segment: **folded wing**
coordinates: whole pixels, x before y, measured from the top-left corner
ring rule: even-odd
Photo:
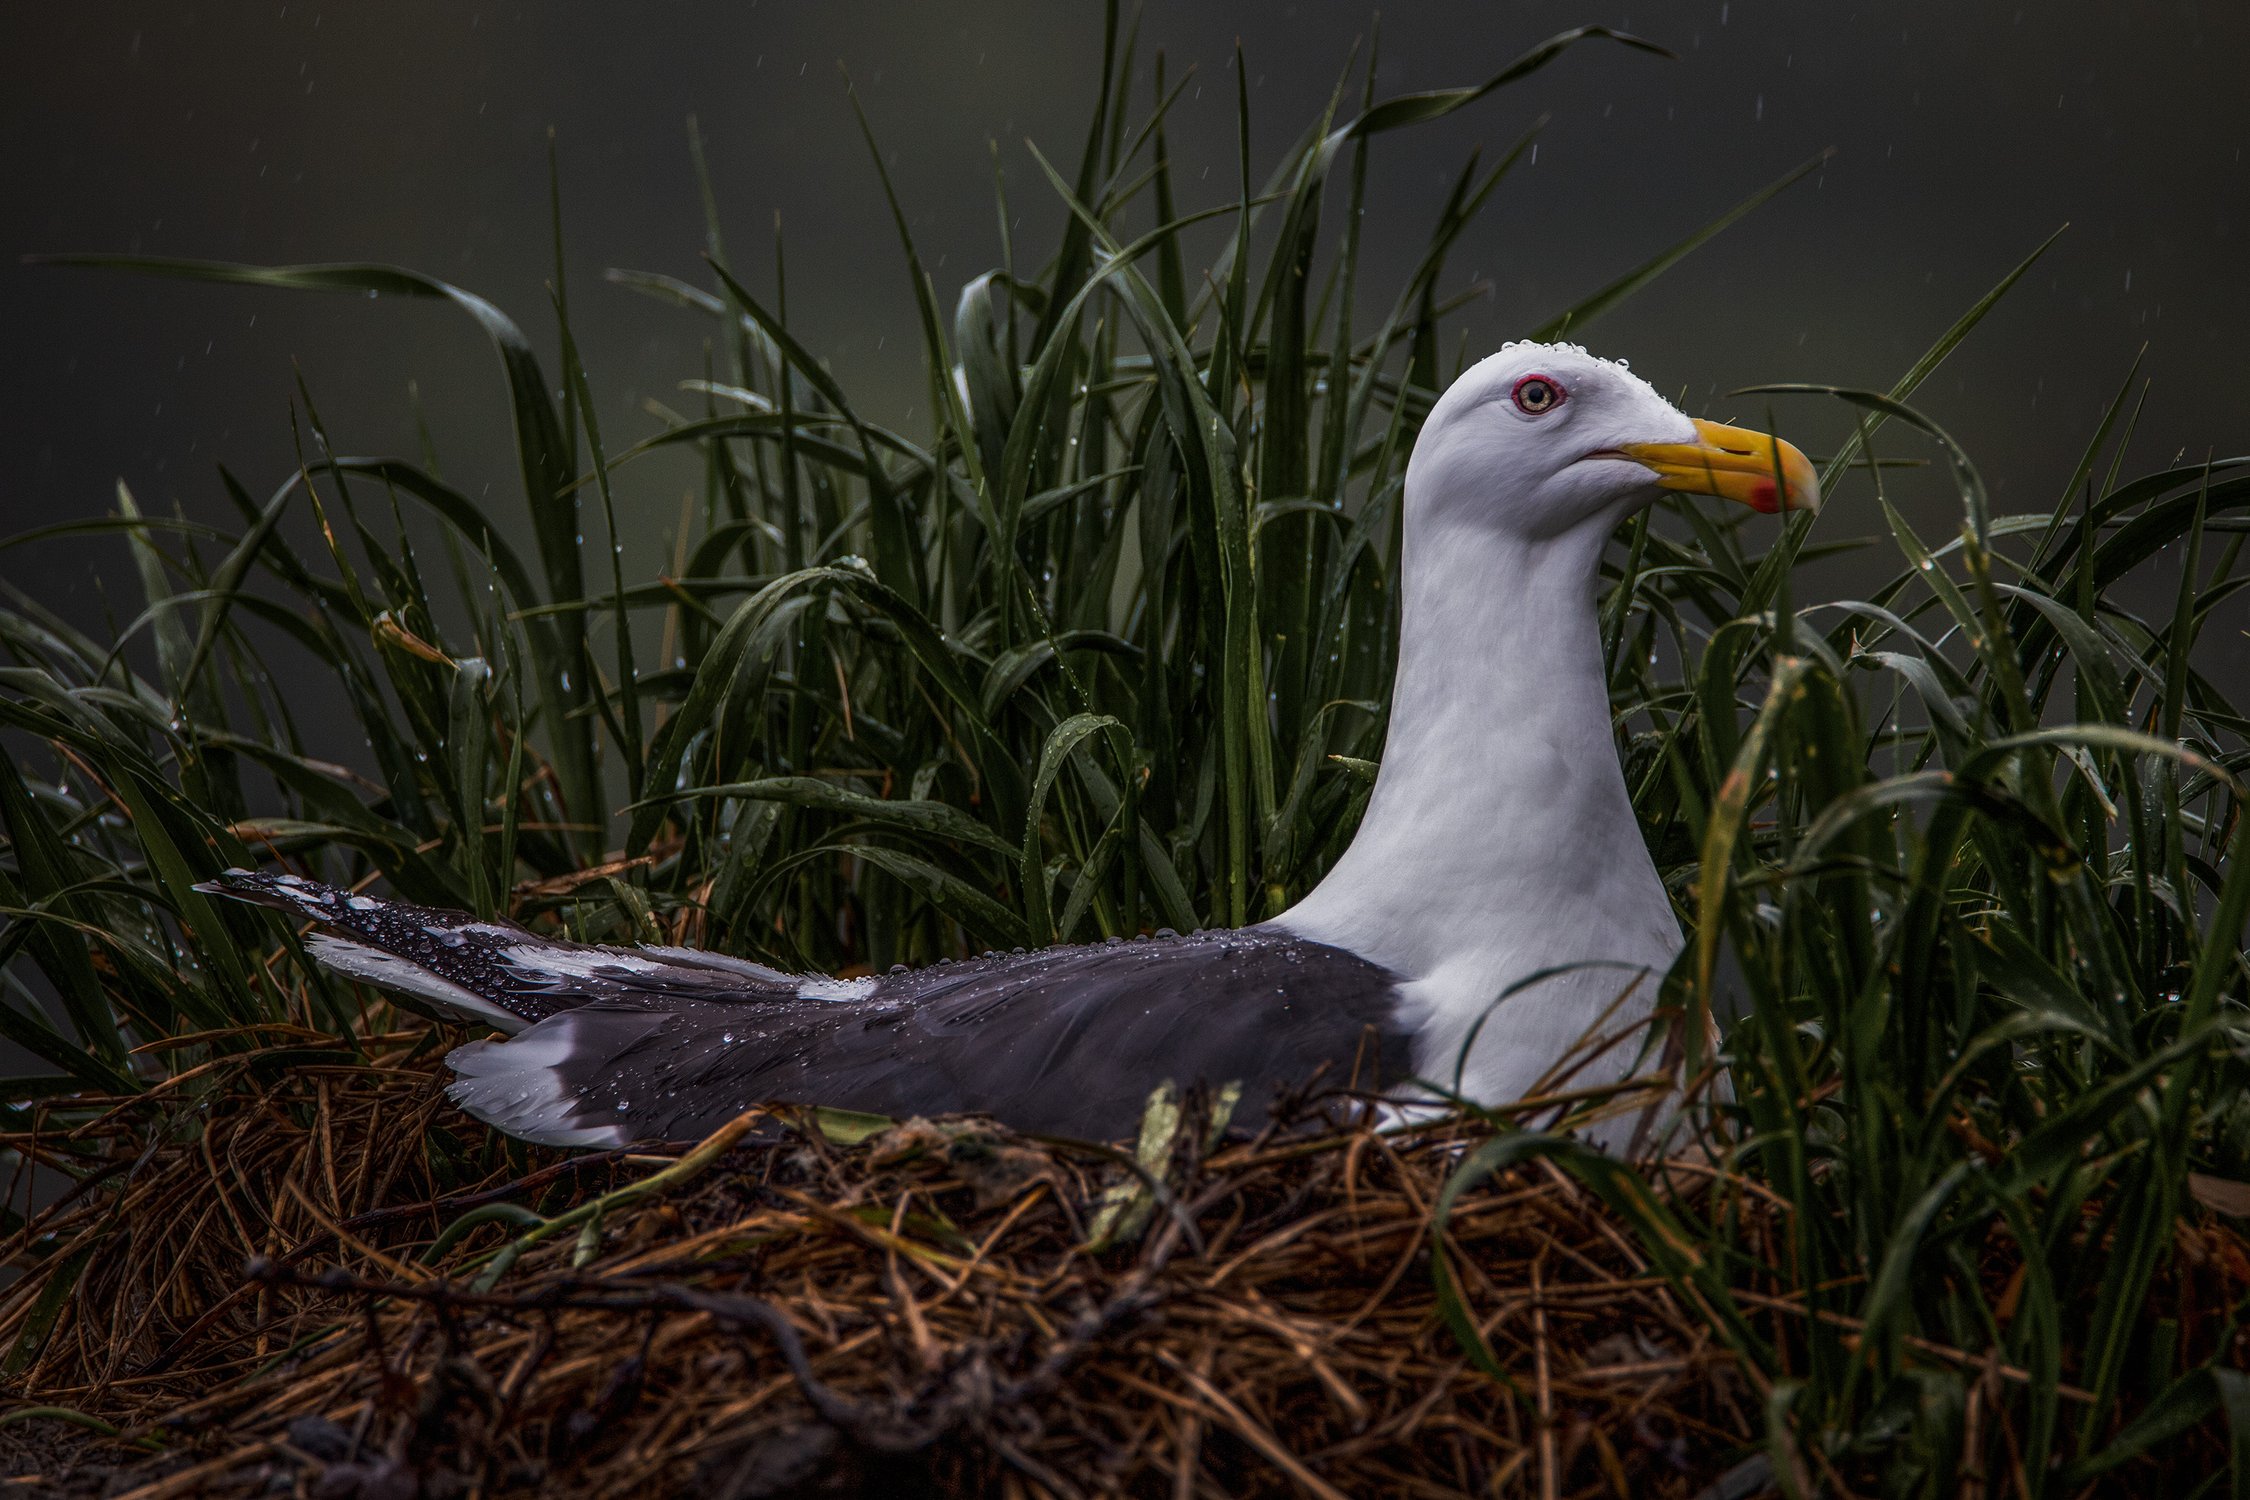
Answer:
[[[1027,1131],[1109,1138],[1129,1131],[1150,1089],[1160,1082],[1244,1085],[1239,1121],[1260,1122],[1276,1090],[1313,1079],[1371,1090],[1406,1079],[1410,1063],[1393,974],[1348,952],[1266,927],[1052,948],[850,980],[803,977],[693,949],[601,947],[544,940],[513,925],[350,895],[292,877],[230,872],[214,889],[285,909],[317,924],[314,953],[336,970],[511,1032],[509,1041],[470,1043],[453,1051],[451,1096],[472,1114],[523,1138],[564,1146],[695,1138],[759,1102],[822,1104],[892,1115],[989,1112]]]

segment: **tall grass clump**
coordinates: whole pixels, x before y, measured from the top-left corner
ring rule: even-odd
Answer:
[[[1580,44],[1648,45],[1598,27],[1558,35],[1477,86],[1376,101],[1371,63],[1267,174],[1215,204],[1178,202],[1163,122],[1180,84],[1141,67],[1112,14],[1091,122],[1073,164],[1037,159],[1060,233],[1043,264],[1002,259],[945,303],[897,214],[927,371],[928,429],[876,423],[790,330],[784,260],[722,242],[714,208],[703,280],[613,270],[611,284],[708,327],[712,362],[650,435],[605,431],[563,290],[559,197],[552,349],[473,293],[397,267],[72,259],[204,280],[445,300],[474,320],[498,352],[522,479],[521,513],[492,514],[419,458],[353,455],[299,387],[301,466],[261,494],[222,470],[237,528],[144,513],[121,486],[115,515],[12,537],[108,534],[139,570],[142,612],[100,641],[14,586],[1,616],[1,1035],[31,1062],[4,1084],[8,1136],[23,1161],[112,1193],[155,1142],[190,1140],[238,1088],[310,1059],[348,1060],[394,1020],[378,999],[312,967],[278,918],[195,890],[226,866],[267,863],[609,941],[682,940],[821,971],[1270,916],[1312,885],[1354,830],[1380,753],[1395,639],[1400,484],[1419,420],[1449,375],[1447,253],[1531,144],[1465,164],[1407,281],[1381,295],[1360,283],[1361,199],[1380,136],[1473,105]],[[1752,1389],[1732,1492],[1950,1494],[1972,1481],[2053,1497],[2201,1472],[2250,1494],[2250,1396],[2240,1326],[2250,1262],[2224,1214],[2250,1211],[2250,1094],[2244,1059],[2245,720],[2211,672],[2239,627],[2250,459],[2125,474],[2138,377],[2128,378],[2051,512],[1997,514],[1971,459],[1910,398],[2031,261],[2027,259],[1886,391],[1769,386],[1761,403],[1843,403],[1853,429],[1827,464],[1828,513],[1763,530],[1669,499],[1614,539],[1601,606],[1620,750],[1649,840],[1691,933],[1661,1013],[1704,1115],[1694,1152],[1648,1174],[1495,1118],[1434,1209],[1433,1267],[1467,1358],[1507,1378],[1447,1274],[1446,1214],[1545,1157],[1600,1195]],[[19,1198],[8,1212],[18,1287],[0,1308],[7,1371],[29,1369],[105,1239],[44,1237]],[[660,575],[627,578],[619,538],[672,509],[635,481],[662,449],[700,464],[700,505]],[[1864,522],[1896,557],[1861,600],[1813,602],[1792,593],[1792,567]],[[1885,492],[1906,458],[1932,461],[1960,498],[1958,530],[1919,536]],[[344,768],[311,752],[291,699],[317,674],[349,709],[366,761]],[[1582,329],[1797,174],[1523,336]],[[430,1125],[427,1179],[440,1189],[501,1149],[458,1118]],[[1203,225],[1224,231],[1206,265],[1187,258]]]

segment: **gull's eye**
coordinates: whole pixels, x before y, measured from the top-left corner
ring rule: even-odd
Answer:
[[[1560,405],[1567,398],[1564,388],[1550,377],[1534,374],[1519,380],[1513,388],[1513,400],[1518,409],[1529,415],[1542,415]]]

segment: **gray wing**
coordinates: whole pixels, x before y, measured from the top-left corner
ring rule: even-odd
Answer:
[[[516,1134],[556,1144],[620,1144],[630,1139],[694,1139],[761,1101],[824,1104],[895,1116],[987,1112],[1028,1131],[1106,1139],[1129,1133],[1156,1084],[1243,1084],[1236,1121],[1251,1128],[1263,1121],[1276,1090],[1312,1081],[1375,1090],[1409,1077],[1410,1045],[1396,1014],[1396,977],[1350,953],[1265,929],[1100,945],[1059,947],[853,982],[810,981],[793,997],[723,1000],[686,997],[602,999],[557,1015],[508,1042],[468,1044],[448,1059],[462,1076],[450,1092],[464,1108]]]
[[[1376,1091],[1410,1076],[1409,1037],[1397,1015],[1397,977],[1351,953],[1265,927],[1052,948],[852,980],[799,977],[724,956],[672,948],[611,948],[547,941],[511,925],[351,895],[291,877],[230,872],[212,889],[286,909],[321,926],[313,951],[339,971],[520,1033],[508,1041],[471,1043],[452,1052],[455,1102],[501,1129],[552,1145],[611,1145],[637,1139],[694,1139],[759,1102],[822,1104],[896,1116],[986,1112],[1025,1130],[1105,1139],[1128,1133],[1157,1083],[1244,1086],[1237,1122],[1262,1123],[1275,1091],[1314,1079]]]

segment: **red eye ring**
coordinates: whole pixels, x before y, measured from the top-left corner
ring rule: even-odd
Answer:
[[[1543,415],[1561,405],[1567,398],[1567,392],[1560,382],[1549,376],[1541,374],[1532,374],[1519,379],[1513,388],[1512,397],[1515,406],[1527,415],[1536,416]]]

